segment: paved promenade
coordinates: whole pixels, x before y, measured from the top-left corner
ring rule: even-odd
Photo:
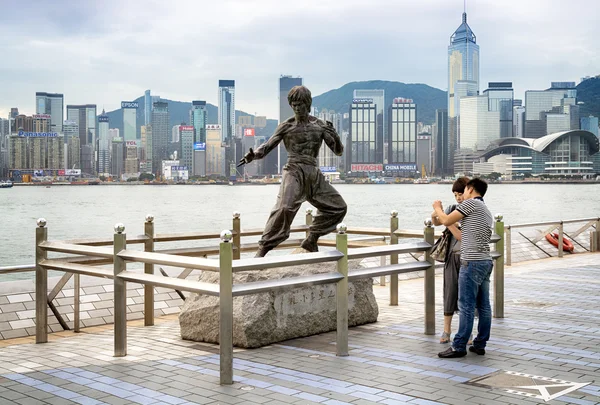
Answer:
[[[529,404],[550,402],[586,405],[600,403],[600,255],[585,254],[518,264],[506,269],[506,318],[493,320],[491,340],[485,357],[470,353],[463,359],[446,360],[437,358],[437,353],[447,347],[438,343],[439,337],[423,335],[423,279],[400,281],[400,307],[388,307],[388,287],[374,286],[380,305],[379,323],[350,329],[350,357],[335,357],[335,332],[281,343],[254,350],[236,350],[234,363],[235,385],[218,386],[218,346],[179,340],[177,317],[173,315],[159,319],[155,327],[143,328],[138,320],[129,324],[129,357],[112,358],[112,328],[108,326],[84,329],[82,333],[62,332],[51,335],[51,342],[43,345],[32,344],[32,337],[0,341],[0,404],[288,404],[405,404],[418,405],[441,404]],[[437,276],[437,332],[442,328],[441,290],[442,278]]]

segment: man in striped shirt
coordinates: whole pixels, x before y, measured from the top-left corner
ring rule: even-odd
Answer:
[[[459,327],[451,347],[437,355],[441,358],[453,358],[462,357],[467,354],[467,342],[473,327],[475,307],[479,311],[478,334],[469,350],[479,355],[484,355],[486,344],[490,337],[492,314],[489,296],[489,283],[493,265],[489,245],[492,233],[493,217],[483,200],[488,186],[486,182],[478,178],[473,178],[467,184],[463,195],[465,200],[448,216],[443,211],[441,201],[435,201],[433,207],[441,223],[447,227],[461,220],[461,266],[459,274],[459,293],[458,305],[460,314]]]

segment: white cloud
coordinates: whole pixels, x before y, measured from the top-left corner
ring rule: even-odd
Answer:
[[[0,116],[6,116],[13,105],[28,113],[34,112],[35,91],[63,92],[67,104],[94,103],[109,110],[117,108],[120,101],[138,97],[147,89],[166,98],[180,100],[204,99],[216,104],[218,79],[236,79],[236,108],[277,118],[277,80],[280,74],[301,75],[315,95],[352,81],[378,79],[425,83],[445,90],[447,77],[446,50],[450,34],[460,25],[462,6],[461,1],[427,0],[418,2],[381,0],[305,0],[298,2],[274,0],[179,1],[167,2],[152,0],[88,2],[60,1],[43,3],[26,0],[17,3],[10,0],[0,14],[0,56]],[[597,74],[600,59],[596,40],[600,30],[594,18],[599,8],[595,0],[560,1],[556,0],[503,1],[479,0],[468,4],[469,23],[476,34],[481,50],[481,89],[485,88],[487,81],[513,81],[518,98],[527,89],[547,88],[551,80],[578,80],[582,75]]]

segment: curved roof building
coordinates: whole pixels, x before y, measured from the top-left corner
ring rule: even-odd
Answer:
[[[539,138],[506,138],[495,141],[495,144],[481,156],[487,160],[499,156],[506,156],[506,170],[508,174],[530,173],[536,175],[542,174],[557,175],[582,175],[600,173],[600,141],[593,133],[583,130],[572,130],[552,134]]]

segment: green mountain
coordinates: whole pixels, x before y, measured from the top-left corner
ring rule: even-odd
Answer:
[[[400,97],[413,99],[417,105],[417,120],[427,124],[431,124],[435,122],[435,110],[440,109],[447,108],[447,92],[429,86],[424,84],[407,84],[399,82],[374,80],[376,81],[352,82],[347,84],[338,89],[332,90],[313,98],[313,105],[320,110],[324,108],[338,112],[345,113],[349,111],[350,103],[352,102],[354,90],[359,89],[381,89],[385,90],[385,103],[386,109],[392,102],[394,98]]]
[[[189,111],[191,107],[191,102],[183,102],[170,100],[161,98],[161,101],[167,102],[170,116],[170,123],[169,128],[182,123],[190,124]],[[110,128],[119,128],[121,135],[123,132],[123,116],[121,108],[116,110],[105,113],[109,118]],[[145,114],[144,95],[132,101],[138,102],[139,106],[137,110],[138,138],[139,138],[140,126],[145,122]],[[277,120],[268,119],[266,128],[256,128],[256,136],[270,136],[275,131],[277,124]],[[208,119],[208,124],[218,124],[218,107],[211,104],[207,103]],[[239,116],[254,115],[236,110],[236,123]]]
[[[591,115],[596,117],[600,117],[600,76],[585,80],[578,85],[577,86],[577,100],[580,105],[580,116],[582,117]]]

